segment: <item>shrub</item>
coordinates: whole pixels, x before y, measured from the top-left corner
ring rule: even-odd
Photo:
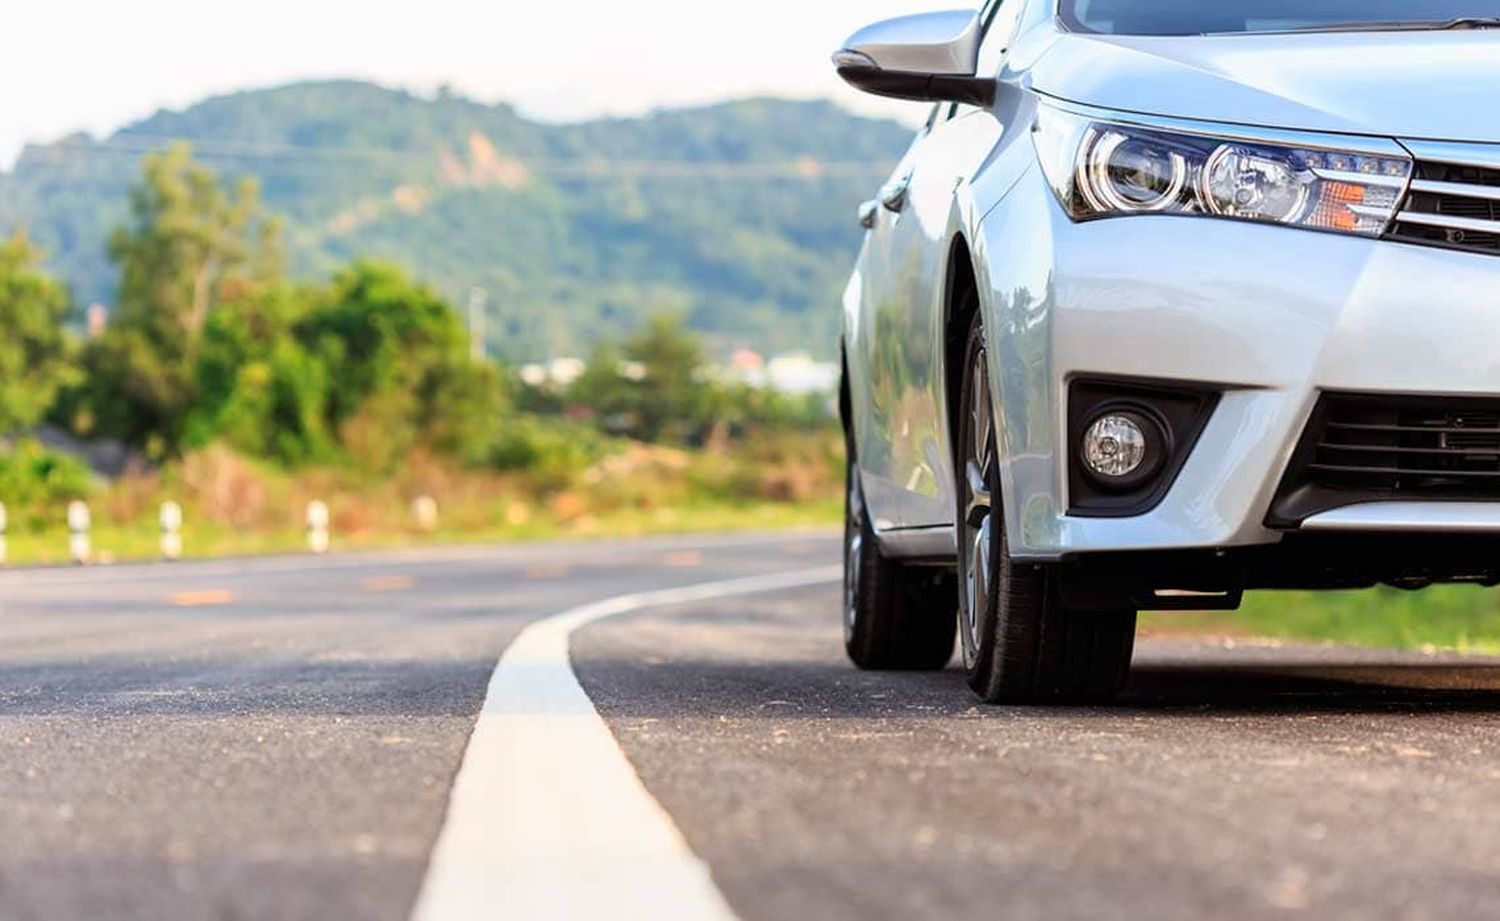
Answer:
[[[583,472],[609,453],[609,442],[589,426],[564,420],[552,420],[531,416],[514,416],[501,424],[490,454],[490,463],[496,470],[528,473],[540,489],[549,490],[565,488]]]
[[[5,503],[12,522],[24,526],[36,526],[46,522],[63,521],[65,505],[73,500],[87,498],[95,489],[93,474],[84,463],[73,457],[48,450],[35,440],[23,439],[0,455],[0,501]]]

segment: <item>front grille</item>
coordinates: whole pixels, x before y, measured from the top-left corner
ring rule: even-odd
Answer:
[[[1269,522],[1275,527],[1295,527],[1314,514],[1362,502],[1385,500],[1500,500],[1500,398],[1432,398],[1327,394],[1320,400],[1273,507]]]
[[[1473,252],[1500,254],[1500,166],[1418,160],[1406,201],[1387,235],[1392,239]]]

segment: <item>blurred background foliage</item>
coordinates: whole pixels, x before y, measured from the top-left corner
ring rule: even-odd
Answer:
[[[700,339],[676,314],[654,314],[622,339],[601,339],[581,376],[565,385],[527,385],[509,368],[473,349],[459,311],[440,292],[389,263],[354,259],[320,281],[294,278],[286,268],[283,224],[270,216],[253,181],[229,185],[180,146],[148,156],[108,250],[119,275],[117,308],[103,325],[96,315],[83,334],[70,333],[64,320],[74,308],[66,288],[42,269],[42,254],[21,234],[0,245],[0,433],[11,447],[0,455],[0,499],[11,509],[12,534],[60,528],[62,506],[74,497],[94,499],[103,525],[149,536],[157,504],[168,496],[184,503],[195,526],[223,541],[295,539],[307,500],[323,497],[334,507],[335,529],[354,542],[395,539],[411,530],[410,504],[418,495],[436,498],[452,535],[697,527],[712,525],[710,510],[773,525],[775,504],[799,505],[787,520],[833,517],[840,461],[827,395],[791,398],[715,376]]]
[[[52,407],[62,389],[77,382],[76,347],[64,328],[71,306],[66,288],[39,268],[40,254],[20,232],[6,240],[0,240],[0,349],[0,431],[21,431],[37,423]]]

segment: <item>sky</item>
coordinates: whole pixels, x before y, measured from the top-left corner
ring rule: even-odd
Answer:
[[[79,130],[102,135],[162,108],[182,108],[208,95],[311,78],[356,77],[427,93],[444,84],[486,102],[509,101],[529,115],[551,121],[626,114],[755,94],[832,98],[861,111],[915,120],[922,110],[917,104],[872,100],[842,86],[829,65],[829,55],[856,27],[892,16],[964,5],[954,0],[766,0],[740,4],[703,0],[578,0],[407,0],[53,0],[21,3],[7,13],[0,55],[0,168],[8,166],[26,142],[47,142]]]

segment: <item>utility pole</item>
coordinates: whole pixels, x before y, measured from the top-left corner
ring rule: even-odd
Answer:
[[[484,310],[487,299],[487,292],[482,287],[471,287],[468,303],[468,325],[471,359],[476,362],[483,362],[487,356],[485,337],[485,317]]]

